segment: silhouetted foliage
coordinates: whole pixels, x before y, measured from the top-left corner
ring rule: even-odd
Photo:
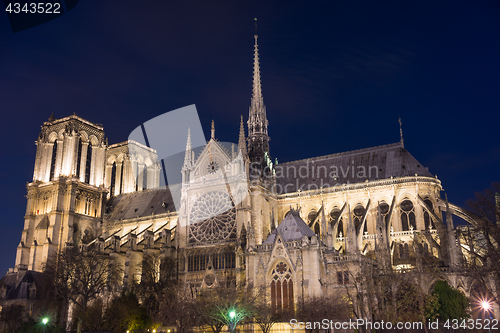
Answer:
[[[21,320],[24,309],[24,307],[20,305],[10,305],[2,307],[2,308],[0,317],[5,324],[5,328],[4,330],[6,333],[15,332],[21,327],[22,322]]]
[[[464,319],[469,317],[468,306],[469,308],[469,300],[462,292],[457,289],[452,287],[445,281],[438,281],[434,287],[432,293],[437,299],[438,303],[437,314],[441,322],[450,319]]]
[[[104,329],[117,333],[122,333],[128,330],[132,331],[145,330],[151,326],[151,319],[148,315],[146,308],[140,305],[136,295],[131,292],[123,293],[118,297],[115,297],[110,303],[107,308],[104,315]]]

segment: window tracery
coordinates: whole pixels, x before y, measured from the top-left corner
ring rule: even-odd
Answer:
[[[402,230],[404,231],[408,231],[410,226],[412,226],[414,231],[416,228],[415,212],[413,202],[408,199],[406,199],[401,202],[400,206],[401,216]]]
[[[285,262],[279,262],[272,271],[271,276],[271,299],[272,311],[276,312],[281,311],[293,311],[294,306],[293,287],[292,271]]]
[[[236,212],[228,193],[223,191],[213,191],[202,194],[193,205],[190,213],[189,244],[200,243],[208,243],[208,244],[236,239]]]

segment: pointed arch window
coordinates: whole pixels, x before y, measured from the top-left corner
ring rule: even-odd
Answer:
[[[285,262],[279,262],[272,271],[271,276],[271,304],[273,312],[280,312],[282,311],[289,312],[293,311],[294,307],[293,281],[292,276],[292,271]]]
[[[339,208],[335,207],[330,213],[330,215],[332,226],[332,230],[334,226],[333,224],[339,217],[337,230],[337,234],[336,237],[343,237],[345,234],[343,228],[344,228],[343,223],[343,219],[341,216],[339,219],[340,214],[341,212]]]
[[[381,214],[386,226],[389,225],[389,214],[390,206],[385,202],[383,202],[379,205],[380,213]]]
[[[365,214],[365,208],[361,205],[359,205],[355,207],[353,211],[353,220],[356,230],[356,232],[359,232],[364,214]],[[366,222],[364,228],[363,232],[367,231],[367,227]]]
[[[90,181],[91,166],[92,158],[92,145],[93,144],[89,143],[87,152],[85,170],[85,183],[89,183]]]
[[[413,202],[408,199],[406,199],[401,202],[400,206],[401,216],[402,230],[404,231],[408,231],[411,225],[415,231],[416,227],[415,212]]]
[[[56,139],[53,143],[52,157],[51,160],[50,176],[50,180],[53,180],[54,178],[56,164],[57,150],[57,141]]]
[[[319,223],[316,223],[314,227],[314,232],[317,233],[315,234],[319,236],[320,234],[320,227]]]
[[[81,163],[82,146],[82,142],[81,138],[79,139],[77,155],[76,166],[77,164],[76,171],[76,176],[78,179],[80,175]]]
[[[429,212],[424,208],[423,207],[424,213],[424,218],[425,230],[435,229],[435,226],[433,220],[430,216]],[[428,206],[429,210],[433,211],[433,204],[431,200],[430,199],[426,199],[425,201],[424,199],[425,204]]]
[[[111,175],[110,192],[110,196],[114,196],[115,189],[116,175],[116,162],[113,162],[112,168],[111,171]]]

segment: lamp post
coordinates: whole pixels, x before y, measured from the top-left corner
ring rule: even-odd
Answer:
[[[231,333],[234,333],[234,323],[233,321],[236,315],[236,314],[235,310],[231,310],[229,313],[230,320],[229,327]]]
[[[46,325],[48,322],[49,321],[47,317],[46,317],[42,319],[42,322],[44,326],[44,328],[43,332],[45,333]]]

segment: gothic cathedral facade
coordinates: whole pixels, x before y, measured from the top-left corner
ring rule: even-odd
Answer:
[[[200,153],[194,154],[188,134],[180,187],[180,205],[177,209],[168,186],[160,188],[160,164],[155,150],[133,141],[108,145],[102,125],[92,123],[75,115],[57,119],[52,116],[43,125],[38,139],[33,181],[27,185],[27,203],[24,226],[12,274],[22,277],[27,271],[42,271],[48,259],[67,246],[95,246],[123,265],[123,286],[141,282],[141,262],[146,254],[175,257],[179,264],[178,273],[184,284],[199,289],[228,285],[253,285],[265,288],[274,309],[292,308],[301,298],[329,295],[350,282],[347,270],[356,270],[362,262],[400,269],[411,269],[429,263],[446,268],[449,282],[468,293],[467,287],[453,270],[462,262],[460,239],[456,239],[452,215],[468,218],[464,211],[441,197],[442,187],[440,180],[435,177],[406,150],[402,142],[279,164],[271,159],[266,110],[262,95],[257,37],[255,35],[253,88],[246,133],[242,116],[237,146],[229,149],[216,139],[213,124],[211,138]]]

